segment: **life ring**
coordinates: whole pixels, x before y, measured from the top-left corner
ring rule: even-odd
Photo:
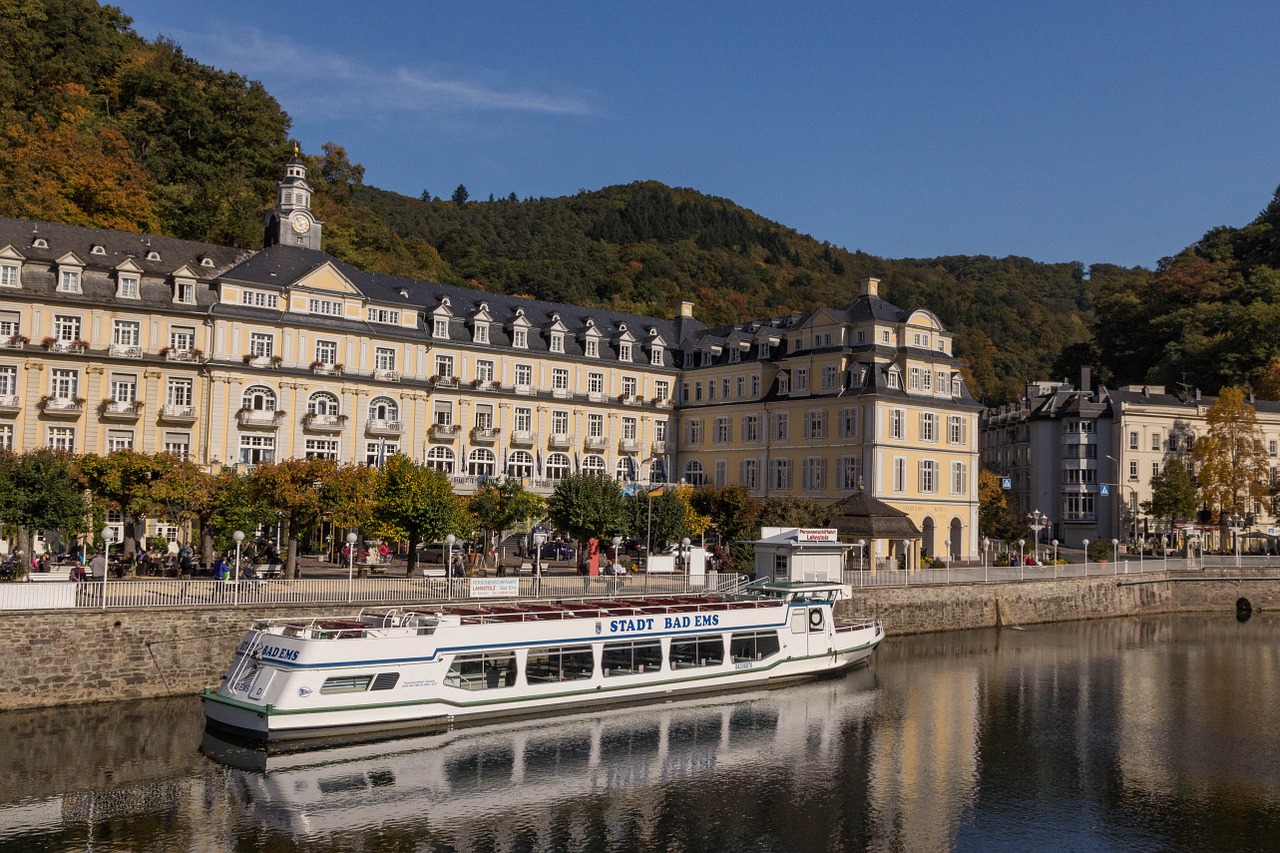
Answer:
[[[809,625],[811,630],[820,630],[823,626],[823,615],[821,610],[817,608],[811,608],[809,612]]]

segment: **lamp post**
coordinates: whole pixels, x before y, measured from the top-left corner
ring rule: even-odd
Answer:
[[[988,581],[989,550],[990,546],[990,542],[989,537],[984,536],[982,542],[983,565],[984,573],[984,583]]]
[[[1083,539],[1082,544],[1084,552],[1084,572],[1086,579],[1088,576],[1088,560],[1089,554],[1088,550],[1090,542],[1088,539]]]
[[[1019,558],[1020,580],[1026,579],[1024,577],[1025,562],[1024,553],[1025,539],[1018,539],[1019,551]]]
[[[1058,546],[1059,542],[1056,538],[1051,541],[1053,548],[1053,558],[1055,581],[1057,578],[1058,552]]]
[[[681,540],[682,552],[682,563],[687,577],[689,569],[689,556],[691,541],[687,536]]]
[[[613,561],[610,567],[612,576],[609,583],[616,583],[619,576],[617,569],[619,568],[619,558],[620,548],[622,541],[622,537],[615,535],[611,540],[613,547]]]
[[[1114,538],[1110,541],[1113,546],[1113,561],[1115,564],[1115,574],[1119,574],[1118,553],[1118,546],[1119,542],[1118,538]]]
[[[113,528],[109,527],[104,527],[101,533],[104,543],[104,562],[102,584],[102,606],[105,610],[106,602],[107,576],[109,572],[109,548],[111,543],[115,537],[115,532]]]
[[[860,586],[864,585],[863,566],[863,562],[866,545],[867,544],[865,539],[859,539],[856,543],[858,547],[859,562],[858,566],[859,572],[859,584]]]
[[[1241,563],[1240,532],[1242,528],[1243,520],[1239,515],[1233,515],[1230,520],[1231,522],[1231,529],[1233,536],[1233,542],[1236,566],[1239,567]]]
[[[453,563],[453,548],[457,537],[453,534],[449,534],[445,537],[446,551],[446,576],[448,583],[451,597],[452,595],[454,586]]]
[[[944,568],[949,571],[949,564],[951,557],[951,539],[945,539],[944,542],[945,555],[944,560]]]
[[[1034,534],[1033,547],[1033,558],[1035,562],[1039,562],[1038,546],[1040,539],[1040,531],[1046,527],[1044,523],[1048,517],[1036,509],[1028,516],[1033,520],[1029,526],[1032,530]]]
[[[534,571],[534,596],[540,595],[541,565],[541,556],[542,546],[546,541],[547,537],[546,533],[540,530],[535,530],[532,536],[532,540],[535,548]]]
[[[355,530],[347,533],[345,539],[347,544],[348,554],[348,602],[353,601],[353,568],[355,548],[355,544],[358,540],[358,536]]]
[[[240,572],[241,552],[242,543],[245,537],[245,532],[238,530],[233,533],[233,539],[236,545],[236,554],[234,578],[236,582],[234,588],[233,606],[238,606],[238,599]]]

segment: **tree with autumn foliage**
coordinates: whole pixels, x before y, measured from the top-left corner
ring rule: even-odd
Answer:
[[[409,546],[407,574],[412,575],[416,570],[419,545],[440,540],[448,535],[467,536],[474,527],[474,520],[466,511],[461,500],[453,491],[450,479],[444,473],[412,460],[403,454],[396,454],[386,461],[380,471],[381,481],[374,507],[376,517],[391,528],[398,538],[407,540]]]
[[[273,510],[283,523],[288,545],[284,572],[286,577],[299,578],[300,574],[297,559],[299,538],[314,526],[324,505],[322,498],[324,484],[335,472],[337,465],[332,459],[309,457],[263,463],[257,466],[250,477],[250,493],[254,500]]]
[[[1226,526],[1228,516],[1249,514],[1268,496],[1270,476],[1269,458],[1254,407],[1247,401],[1244,390],[1236,385],[1223,389],[1206,416],[1207,432],[1195,440],[1192,451],[1202,503],[1219,513],[1219,523]]]
[[[137,536],[135,528],[138,521],[145,518],[153,509],[151,490],[153,481],[163,476],[175,462],[175,458],[164,454],[152,455],[129,449],[121,449],[102,456],[87,454],[80,458],[78,467],[84,486],[89,489],[95,501],[100,502],[106,509],[122,514],[125,558],[131,558],[138,549]]]
[[[526,490],[518,479],[508,477],[496,482],[490,481],[481,487],[466,503],[467,509],[475,518],[479,526],[490,533],[500,542],[508,530],[514,529],[532,520],[543,517],[546,511],[546,501],[540,496]]]
[[[993,539],[1006,540],[1015,539],[1026,534],[1026,524],[1008,504],[1005,492],[1001,487],[1000,478],[990,470],[982,469],[979,472],[979,529],[982,535]]]
[[[183,544],[191,545],[192,533],[204,535],[207,520],[211,511],[216,483],[216,478],[202,467],[189,460],[172,457],[167,470],[149,482],[148,499],[153,511],[178,530],[178,540]]]

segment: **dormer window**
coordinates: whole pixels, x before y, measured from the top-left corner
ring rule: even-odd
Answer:
[[[522,328],[516,328],[512,330],[512,347],[526,349],[528,345],[527,340],[527,330]]]
[[[195,285],[194,281],[180,279],[175,281],[174,298],[174,303],[185,304],[195,304],[196,300],[195,295]]]
[[[58,291],[65,293],[73,293],[77,294],[81,293],[80,272],[79,270],[64,269],[60,271],[59,278]]]
[[[598,357],[598,341],[594,338],[587,338],[585,342],[585,355],[588,357]]]
[[[94,245],[91,249],[91,254],[96,255],[105,256],[107,253],[104,246],[100,245]]]
[[[200,260],[200,265],[203,267],[212,268],[216,265],[211,257],[205,257]]]
[[[161,261],[161,256],[157,251],[151,250],[146,253],[146,261]]]
[[[37,237],[33,239],[32,246],[35,248],[46,249],[50,247],[46,239],[41,237]]]
[[[897,389],[901,387],[900,374],[896,369],[889,369],[887,376],[888,386],[892,389]]]
[[[711,350],[705,350],[701,352],[700,366],[705,367],[711,366],[713,363],[713,356]]]
[[[741,351],[736,347],[729,349],[728,363],[734,364],[739,363],[741,358]]]
[[[564,353],[564,335],[561,333],[551,333],[549,340],[549,350],[553,353]]]
[[[489,343],[489,325],[486,323],[476,323],[473,334],[473,342],[479,344],[485,344]]]
[[[448,339],[448,319],[443,317],[435,317],[433,324],[433,331],[432,336],[436,339]]]
[[[629,362],[632,360],[632,347],[630,343],[619,343],[619,360]]]
[[[651,365],[656,366],[662,366],[664,361],[663,357],[664,353],[663,347],[657,346],[653,346],[651,350]]]
[[[0,262],[0,287],[6,287],[15,288],[20,287],[20,264],[9,262]]]
[[[117,298],[136,299],[140,298],[140,281],[138,276],[123,274],[119,276]]]

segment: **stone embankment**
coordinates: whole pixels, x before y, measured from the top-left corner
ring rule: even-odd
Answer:
[[[253,618],[330,616],[342,608],[326,605],[318,607],[189,609],[85,610],[13,612],[0,616],[0,645],[10,651],[0,661],[0,709],[30,708],[192,694],[218,683],[249,623]],[[855,589],[852,601],[841,604],[842,613],[877,616],[885,621],[889,642],[896,635],[1175,612],[1235,611],[1238,599],[1248,599],[1253,610],[1280,610],[1280,579],[1237,578],[1228,570],[1215,577],[1200,573],[1134,576],[1132,582],[1122,576],[1046,581],[872,589]]]

